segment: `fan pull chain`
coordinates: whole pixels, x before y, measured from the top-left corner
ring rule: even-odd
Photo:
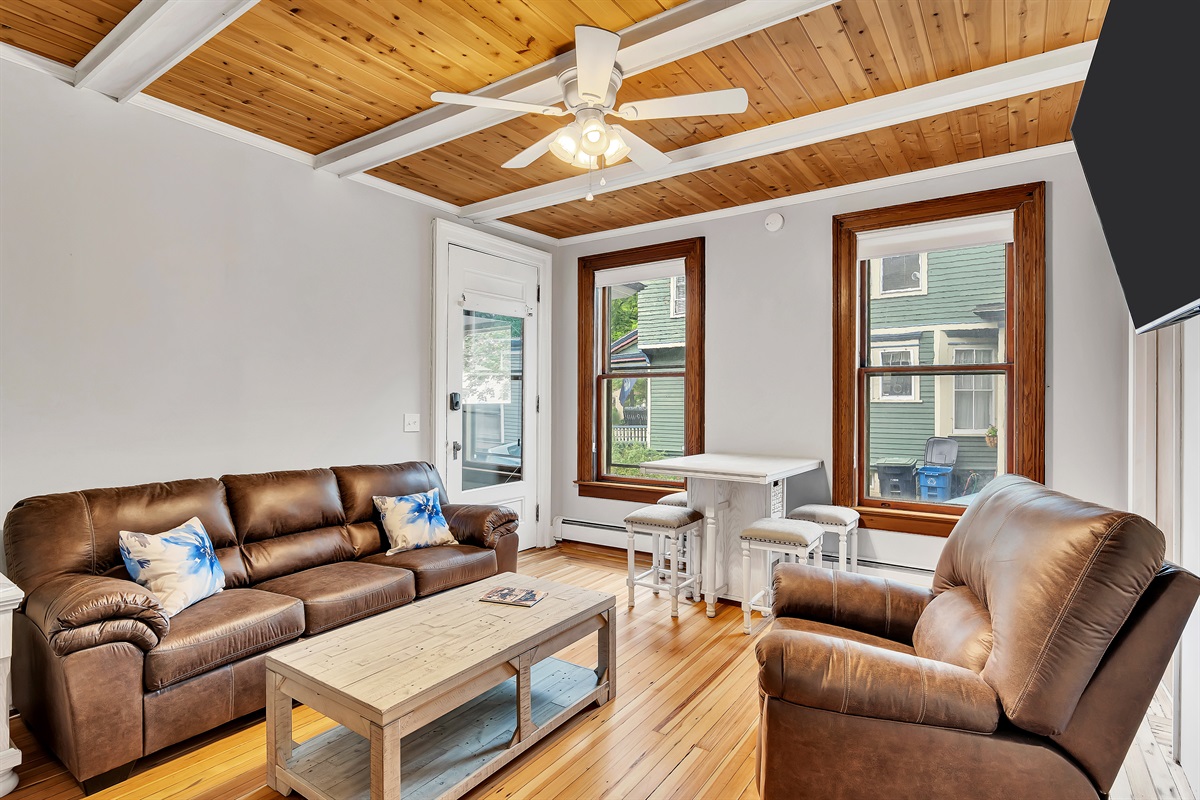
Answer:
[[[588,191],[586,195],[586,201],[594,201],[594,196],[592,190],[592,175],[593,167],[592,162],[589,162],[588,167]]]

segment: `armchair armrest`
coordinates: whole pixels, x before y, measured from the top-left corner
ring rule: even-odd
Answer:
[[[985,733],[995,732],[1001,714],[998,695],[977,673],[958,666],[846,640],[800,631],[779,630],[768,633],[755,648],[760,667],[759,686],[764,695],[800,705],[844,714]]]
[[[779,564],[775,570],[773,612],[776,617],[795,617],[840,626],[911,645],[913,632],[920,616],[933,597],[931,590],[872,576],[795,564]]]
[[[461,543],[494,549],[501,536],[515,532],[519,521],[518,513],[506,507],[492,505],[446,504],[441,507],[453,536]]]
[[[25,613],[44,635],[55,653],[61,657],[86,648],[116,641],[130,642],[145,650],[152,649],[169,630],[169,621],[155,595],[133,581],[110,577],[87,575],[65,575],[51,580],[36,588],[27,600]]]

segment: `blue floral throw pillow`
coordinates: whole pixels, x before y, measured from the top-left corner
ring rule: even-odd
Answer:
[[[119,532],[120,553],[133,580],[153,593],[158,599],[169,618],[193,604],[224,589],[225,576],[206,530],[198,517],[194,517],[175,529],[159,534],[152,534],[124,531]]]
[[[391,546],[386,555],[410,550],[455,542],[441,509],[437,488],[425,492],[406,496],[394,497],[375,496],[373,500],[381,516],[382,524]]]

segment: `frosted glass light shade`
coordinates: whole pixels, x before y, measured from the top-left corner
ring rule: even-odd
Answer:
[[[578,123],[573,122],[563,128],[549,146],[552,153],[562,161],[584,169],[594,169],[598,167],[599,157],[603,155],[606,167],[616,163],[628,156],[630,149],[621,136],[620,132],[610,126],[606,126],[608,140],[606,149],[602,154],[590,155],[582,147],[582,132]]]

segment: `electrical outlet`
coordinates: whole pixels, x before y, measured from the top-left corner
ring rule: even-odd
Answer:
[[[404,414],[403,419],[403,432],[420,432],[420,414]]]

